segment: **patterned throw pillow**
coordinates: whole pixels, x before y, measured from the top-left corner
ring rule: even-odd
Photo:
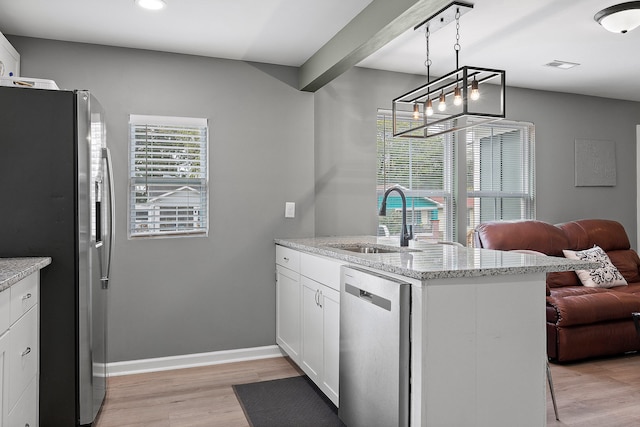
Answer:
[[[602,264],[601,268],[590,270],[577,270],[576,272],[583,285],[587,287],[604,288],[608,288],[627,285],[627,282],[610,260],[605,251],[596,245],[593,248],[581,251],[562,250],[566,258],[586,261],[597,262]]]

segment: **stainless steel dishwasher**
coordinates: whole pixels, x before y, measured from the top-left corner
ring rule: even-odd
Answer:
[[[339,383],[339,417],[348,427],[409,426],[410,365],[410,284],[366,270],[343,265],[341,273]]]

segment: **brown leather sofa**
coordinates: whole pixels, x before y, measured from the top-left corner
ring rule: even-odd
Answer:
[[[605,251],[614,265],[626,280],[628,285],[609,288],[584,287],[575,272],[547,273],[547,352],[551,360],[563,362],[640,350],[640,340],[637,335],[631,313],[640,311],[640,257],[631,247],[628,237],[622,225],[616,221],[596,219],[585,219],[554,225],[536,220],[487,222],[477,226],[474,232],[474,247],[501,250],[525,250],[541,252],[547,255],[563,257],[563,249],[579,251],[599,246]]]

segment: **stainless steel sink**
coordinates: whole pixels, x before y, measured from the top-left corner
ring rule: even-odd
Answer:
[[[361,243],[354,243],[352,244],[338,244],[326,245],[329,247],[336,249],[359,253],[364,254],[376,254],[391,253],[412,252],[417,250],[406,247],[399,247],[375,244]]]

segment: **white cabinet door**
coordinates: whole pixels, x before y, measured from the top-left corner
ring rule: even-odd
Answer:
[[[303,276],[301,277],[302,291],[302,349],[301,368],[316,384],[320,384],[323,362],[323,313],[322,313],[320,288],[322,285]]]
[[[29,385],[24,392],[14,408],[12,409],[7,418],[7,426],[28,427],[36,427],[38,421],[37,404],[37,378],[34,377]]]
[[[291,358],[296,363],[300,364],[301,331],[300,326],[300,274],[276,264],[276,342]]]
[[[10,355],[9,359],[10,373],[10,380],[9,405],[10,411],[16,403],[25,389],[37,372],[38,366],[38,318],[37,307],[32,307],[30,311],[18,320],[10,329]]]
[[[1,335],[0,336],[0,427],[4,427],[8,426],[7,422],[8,410],[8,397],[9,391],[8,387],[9,383],[8,376],[8,364],[9,342],[9,333],[8,331]]]
[[[323,323],[323,369],[322,382],[320,387],[334,404],[338,407],[339,389],[339,335],[340,329],[339,325],[340,313],[340,293],[332,289],[323,286],[322,293]]]
[[[340,295],[337,291],[301,275],[301,280],[303,296],[302,311],[302,369],[330,399],[336,406],[338,405],[339,369],[339,303]]]

